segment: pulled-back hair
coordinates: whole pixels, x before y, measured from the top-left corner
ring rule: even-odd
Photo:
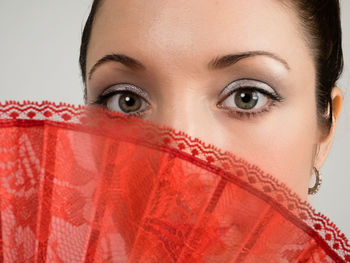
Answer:
[[[339,0],[279,0],[288,7],[295,9],[300,19],[301,25],[304,30],[305,38],[312,52],[315,64],[316,76],[316,99],[318,120],[321,127],[329,131],[333,121],[332,112],[332,103],[331,94],[332,90],[340,76],[343,70],[342,33],[340,15],[340,7]],[[90,37],[95,17],[102,0],[94,0],[92,4],[91,10],[87,20],[83,31],[80,52],[80,59],[79,59],[83,81],[86,85],[86,60]],[[86,87],[85,89],[85,101],[86,99]]]

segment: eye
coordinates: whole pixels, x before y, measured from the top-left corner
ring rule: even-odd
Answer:
[[[145,104],[142,98],[141,99],[138,95],[131,92],[122,92],[122,91],[118,94],[112,95],[107,99],[106,106],[109,110],[114,111],[116,111],[124,113],[133,113],[144,110]]]
[[[244,110],[249,110],[263,106],[268,102],[268,100],[267,96],[257,91],[252,88],[248,88],[244,89],[241,89],[232,93],[230,96],[228,96],[222,104],[225,107],[238,108]]]
[[[238,113],[256,113],[259,111],[267,110],[267,108],[277,101],[282,101],[282,97],[274,91],[275,90],[265,83],[259,81],[243,79],[244,80],[239,80],[232,83],[222,91],[221,96],[224,99],[221,99],[217,106],[224,109],[228,110],[232,113],[234,111]]]
[[[135,86],[128,84],[117,84],[105,90],[99,97],[95,104],[100,104],[104,106],[111,111],[115,111],[130,115],[137,115],[139,116],[149,109],[150,105],[148,102],[149,96],[146,92]]]

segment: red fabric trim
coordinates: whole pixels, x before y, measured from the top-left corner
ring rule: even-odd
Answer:
[[[350,262],[350,245],[344,234],[325,216],[315,211],[308,203],[303,201],[286,186],[271,176],[262,172],[258,167],[253,166],[231,154],[227,152],[223,152],[212,145],[208,145],[201,141],[169,127],[162,127],[161,141],[158,145],[153,142],[148,144],[142,141],[142,145],[163,151],[194,164],[222,177],[222,179],[217,187],[217,196],[221,193],[227,181],[231,182],[237,185],[268,203],[309,235],[313,237],[336,262]],[[48,102],[38,103],[26,102],[22,103],[14,102],[8,102],[0,105],[0,128],[45,126],[54,127],[99,134],[99,125],[92,120],[85,120],[87,108],[81,106],[76,106],[64,104],[56,104]],[[128,118],[120,114],[101,111],[111,119],[122,121],[135,120],[138,129],[142,128],[154,132],[158,127],[150,122],[140,121],[136,118]],[[241,163],[250,170],[243,171],[241,176],[227,171],[227,160],[233,160],[236,165]],[[254,180],[265,185],[265,189],[257,189],[254,185]],[[215,205],[216,193],[207,209],[211,210]],[[128,142],[141,143],[131,137],[122,138]],[[331,248],[336,242],[340,245],[339,249]],[[113,137],[113,132],[106,132],[105,136]],[[207,156],[205,160],[196,156]],[[160,130],[156,130],[157,136]],[[45,210],[42,215],[45,217]],[[49,183],[46,187],[50,188]]]

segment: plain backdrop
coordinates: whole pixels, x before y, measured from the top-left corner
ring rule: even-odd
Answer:
[[[89,11],[91,0],[6,0],[0,0],[0,101],[11,100],[33,100],[37,101],[46,100],[57,102],[61,101],[76,104],[83,104],[83,89],[78,62],[81,32]],[[310,199],[315,208],[329,217],[350,238],[350,96],[349,92],[350,76],[350,0],[342,0],[343,45],[345,60],[345,70],[342,78],[338,83],[344,92],[344,106],[337,130],[334,144],[329,156],[321,171],[323,175],[323,184],[319,193]]]

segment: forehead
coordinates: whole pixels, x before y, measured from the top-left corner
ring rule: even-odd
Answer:
[[[254,50],[270,51],[284,56],[287,60],[306,55],[306,46],[300,33],[298,20],[294,11],[284,5],[278,0],[175,0],[104,0],[100,7],[93,27],[88,54],[88,69],[94,61],[107,54],[115,52],[128,53],[140,57],[151,54],[155,57],[173,60],[177,58],[186,59],[193,62],[194,57],[198,62],[201,58],[215,54],[224,54]]]

